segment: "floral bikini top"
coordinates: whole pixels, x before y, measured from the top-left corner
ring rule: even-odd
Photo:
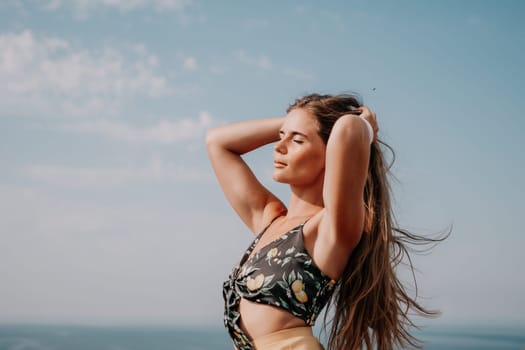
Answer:
[[[297,226],[260,249],[253,256],[249,256],[269,225],[261,232],[246,251],[238,265],[236,265],[223,285],[223,295],[225,302],[224,322],[237,350],[248,350],[254,349],[248,337],[244,334],[239,325],[240,314],[238,308],[241,298],[254,302],[270,305],[283,309],[304,320],[307,325],[313,326],[315,320],[332,294],[336,281],[331,279],[318,268],[304,246],[303,235],[304,222]]]

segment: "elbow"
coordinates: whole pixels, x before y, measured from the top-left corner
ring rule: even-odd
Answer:
[[[353,115],[348,115],[342,117],[337,120],[332,130],[331,137],[334,135],[333,139],[336,139],[344,144],[359,144],[368,145],[368,130],[366,130],[366,127],[360,117]]]
[[[221,152],[226,151],[231,153],[235,153],[230,147],[230,141],[228,138],[228,134],[224,128],[218,127],[212,127],[207,129],[206,133],[205,140],[206,149],[209,155],[215,154],[217,152]]]
[[[218,144],[217,130],[216,127],[211,127],[207,129],[205,137],[205,144],[207,149],[209,150]]]

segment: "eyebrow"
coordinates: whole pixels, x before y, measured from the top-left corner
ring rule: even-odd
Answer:
[[[307,138],[309,137],[307,135],[297,131],[293,131],[291,132],[292,136],[295,136],[297,135]],[[279,129],[279,134],[285,134],[285,131],[281,129],[280,131]]]

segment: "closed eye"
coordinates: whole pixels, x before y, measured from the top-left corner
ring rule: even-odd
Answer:
[[[293,138],[292,141],[298,144],[303,144],[304,142],[303,138],[307,138],[308,137],[304,134],[296,131],[293,131],[290,133],[292,137],[301,137],[299,138]],[[279,138],[281,141],[284,137],[285,139],[286,133],[282,130],[280,130],[279,133]]]

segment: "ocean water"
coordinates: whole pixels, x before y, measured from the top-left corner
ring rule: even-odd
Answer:
[[[457,350],[475,349],[478,350],[487,350],[491,349],[498,350],[525,350],[525,328],[493,327],[483,326],[485,327],[468,327],[464,326],[448,327],[441,326],[427,329],[417,334],[419,338],[425,341],[424,348],[432,350],[444,349]]]
[[[109,327],[58,325],[0,325],[0,350],[174,350],[232,350],[233,348],[225,330],[219,327],[215,329],[171,327]],[[508,349],[525,350],[525,330],[515,329],[511,330],[503,328],[494,329],[466,327],[435,327],[424,331],[418,334],[425,342],[424,348],[432,350],[443,349],[455,350],[476,349]]]

